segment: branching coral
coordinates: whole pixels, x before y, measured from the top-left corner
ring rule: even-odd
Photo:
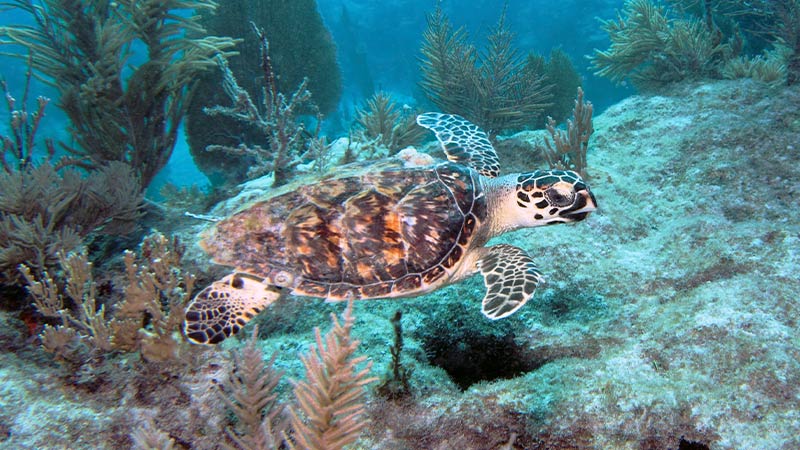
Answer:
[[[270,43],[270,56],[276,73],[281,75],[276,80],[278,92],[290,93],[307,77],[306,86],[321,114],[326,115],[336,110],[342,90],[342,79],[337,60],[337,51],[330,33],[324,24],[315,0],[225,0],[213,11],[204,11],[200,22],[209,33],[241,39],[236,48],[238,54],[227,58],[228,65],[243,90],[250,92],[256,103],[260,103],[263,86],[260,41],[252,38],[250,27],[246,26],[250,21],[263,30]],[[197,88],[190,102],[186,118],[186,136],[194,162],[209,178],[213,185],[239,184],[247,177],[247,170],[253,163],[252,158],[232,155],[220,159],[219,154],[204,151],[208,145],[221,145],[229,147],[263,145],[263,135],[247,123],[223,116],[209,118],[203,111],[204,107],[226,103],[227,99],[219,87],[222,83],[222,75],[217,71],[211,71],[199,77]],[[303,114],[314,113],[313,107],[298,112]]]
[[[125,253],[126,283],[124,299],[115,309],[113,314],[109,312],[93,278],[92,265],[84,251],[58,255],[64,275],[63,286],[46,272],[37,277],[26,265],[19,268],[28,283],[28,288],[37,309],[43,316],[57,320],[54,326],[46,325],[41,337],[44,348],[63,360],[74,360],[79,353],[81,345],[85,343],[90,351],[104,353],[114,350],[125,351],[140,351],[143,359],[161,361],[175,358],[181,338],[172,335],[180,329],[183,318],[183,305],[191,292],[195,277],[182,273],[179,263],[184,250],[177,241],[170,241],[159,233],[145,238],[139,257],[130,252]]]
[[[364,387],[376,379],[368,377],[371,364],[360,370],[356,367],[364,361],[365,357],[353,357],[360,342],[352,339],[350,335],[354,320],[351,300],[344,314],[342,324],[332,315],[333,329],[322,338],[319,329],[315,329],[316,345],[311,347],[308,355],[301,357],[306,369],[306,380],[295,383],[294,391],[299,409],[308,418],[305,422],[295,409],[290,409],[293,432],[293,442],[289,441],[290,447],[314,450],[329,450],[340,449],[356,440],[361,429],[366,427],[364,397]]]
[[[360,342],[350,338],[353,320],[351,300],[345,311],[343,324],[332,314],[333,329],[322,338],[319,329],[315,329],[316,346],[312,345],[309,354],[301,357],[306,369],[306,380],[295,382],[294,391],[298,410],[289,409],[289,424],[284,419],[284,406],[278,402],[274,390],[284,372],[274,369],[275,354],[267,363],[263,359],[263,354],[256,346],[258,332],[256,328],[246,346],[241,351],[233,353],[233,364],[221,385],[223,400],[239,421],[238,431],[227,430],[228,435],[240,450],[284,448],[283,444],[293,449],[316,450],[329,450],[340,449],[356,440],[366,423],[364,416],[364,386],[376,380],[368,377],[371,364],[360,370],[356,368],[366,358],[353,356]],[[301,419],[300,410],[307,419]]]
[[[111,351],[111,332],[106,315],[105,306],[97,301],[97,286],[92,278],[91,265],[84,251],[60,256],[60,264],[66,279],[64,290],[66,298],[60,294],[60,286],[46,273],[39,279],[33,275],[27,266],[21,266],[20,270],[28,282],[28,288],[37,309],[43,316],[58,319],[60,323],[54,327],[47,325],[44,330],[42,339],[45,349],[61,357],[65,357],[67,350],[76,344],[76,338],[89,342],[91,348],[104,352]],[[74,310],[69,309],[74,302]]]
[[[277,395],[274,391],[284,372],[277,370],[273,366],[277,353],[266,363],[263,358],[263,353],[256,347],[258,327],[255,327],[245,347],[238,352],[232,353],[233,364],[227,376],[220,385],[221,397],[227,406],[235,415],[239,422],[240,434],[230,429],[226,430],[228,435],[241,450],[278,449],[284,438],[288,424],[284,416],[284,407],[277,402]]]
[[[401,108],[394,102],[389,94],[385,92],[377,92],[369,99],[364,107],[356,112],[356,122],[359,127],[358,131],[362,136],[361,140],[365,142],[373,142],[388,149],[391,155],[410,145],[415,145],[422,141],[428,132],[417,125],[415,119],[421,111],[414,110],[405,107]]]
[[[403,365],[401,361],[401,355],[404,345],[401,319],[402,317],[402,312],[398,310],[391,320],[394,332],[394,344],[390,348],[392,359],[389,375],[381,382],[377,389],[378,394],[390,400],[396,400],[405,398],[411,395],[411,386],[409,381],[412,371],[409,367]]]
[[[665,9],[649,0],[627,0],[623,13],[617,20],[603,21],[603,29],[610,34],[611,46],[608,50],[596,50],[592,58],[593,67],[597,74],[619,82],[628,78],[641,87],[653,87],[667,83],[718,75],[721,64],[735,55],[735,47],[730,43],[723,43],[721,35],[711,30],[702,22],[694,18],[684,19],[671,19]]]
[[[37,106],[35,111],[29,113],[26,103],[31,75],[30,72],[26,78],[27,81],[22,100],[18,109],[17,100],[9,91],[5,80],[0,80],[0,86],[3,90],[9,117],[8,131],[10,135],[0,135],[0,142],[2,142],[2,152],[0,152],[0,163],[7,174],[25,169],[33,163],[34,150],[36,143],[36,137],[41,121],[45,114],[45,110],[50,101],[47,97],[40,96],[36,98]],[[48,138],[45,143],[49,157],[53,156],[55,152],[53,141]]]
[[[223,72],[223,88],[233,103],[231,107],[217,106],[204,109],[209,114],[227,116],[252,125],[260,131],[266,138],[267,147],[240,145],[236,147],[220,145],[211,145],[206,149],[210,151],[224,151],[237,155],[248,154],[256,158],[256,163],[248,172],[248,177],[254,178],[273,171],[274,177],[274,186],[280,186],[288,182],[296,166],[300,164],[308,152],[320,153],[319,128],[321,117],[317,115],[317,129],[310,133],[297,116],[302,108],[314,108],[311,94],[306,88],[307,80],[303,80],[291,96],[287,96],[278,90],[269,52],[269,43],[264,33],[253,26],[261,43],[261,55],[263,82],[263,101],[259,107],[246,90],[242,89],[224,59],[220,58],[219,62]]]
[[[181,329],[184,316],[184,307],[192,292],[195,279],[193,275],[182,271],[181,261],[186,248],[175,238],[169,239],[158,233],[145,237],[138,255],[131,251],[125,251],[124,256],[126,283],[123,300],[117,305],[111,325],[113,333],[112,342],[115,349],[126,351],[140,351],[143,358],[153,361],[176,359],[182,338],[174,335]],[[144,317],[146,325],[142,326]]]
[[[534,66],[525,62],[532,60],[522,58],[512,44],[514,36],[505,26],[505,12],[489,35],[487,49],[481,53],[467,41],[467,34],[462,28],[454,29],[438,5],[436,10],[428,16],[428,25],[423,37],[421,64],[422,80],[420,84],[427,97],[443,111],[459,114],[477,124],[493,136],[505,130],[516,129],[532,123],[549,104],[549,86],[545,83],[543,75],[535,70]]]
[[[16,0],[2,4],[27,12],[35,24],[0,27],[0,43],[21,45],[27,48],[33,68],[60,93],[59,105],[69,117],[76,146],[67,148],[87,168],[101,168],[112,162],[125,162],[133,167],[144,189],[170,157],[185,110],[185,104],[198,74],[214,65],[214,56],[228,50],[235,43],[229,38],[204,37],[197,39],[187,38],[186,33],[204,34],[195,17],[182,14],[179,10],[213,9],[216,3],[209,0],[100,0],[46,0],[40,3],[23,0]],[[142,44],[146,50],[143,60],[134,57],[134,45]]]
[[[84,177],[77,170],[68,168],[58,171],[52,164],[45,162],[38,166],[30,166],[21,171],[12,173],[0,172],[0,179],[3,189],[0,193],[0,280],[7,282],[16,281],[16,266],[25,262],[37,274],[53,266],[60,251],[69,251],[78,247],[87,234],[101,229],[107,234],[123,234],[131,230],[139,217],[142,198],[137,179],[126,164],[118,162],[112,163]]]
[[[52,162],[54,151],[52,143],[46,140],[47,154],[42,162],[34,164],[36,136],[48,99],[38,97],[36,112],[30,113],[25,106],[26,90],[21,103],[6,91],[6,99],[9,110],[9,134],[1,136],[3,144],[0,199],[0,283],[12,283],[18,281],[17,265],[25,263],[37,276],[56,266],[59,252],[68,252],[78,247],[89,233],[102,229],[106,234],[122,234],[131,230],[139,216],[142,197],[139,181],[126,163],[112,162],[86,175],[73,168],[62,168],[68,161]]]
[[[592,118],[593,112],[593,106],[591,102],[584,102],[584,94],[582,89],[578,88],[573,110],[573,118],[567,121],[567,132],[556,128],[556,122],[552,117],[548,117],[546,127],[553,140],[553,146],[547,138],[544,138],[545,146],[539,149],[546,158],[551,168],[577,171],[583,178],[588,178],[587,169],[587,160],[588,142],[594,131]]]

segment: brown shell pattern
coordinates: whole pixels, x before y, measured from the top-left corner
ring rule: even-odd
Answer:
[[[256,204],[220,222],[202,244],[217,263],[235,266],[240,270],[263,276],[275,283],[292,289],[295,294],[335,299],[391,297],[413,294],[446,275],[462,259],[486,213],[485,197],[482,193],[477,171],[449,162],[433,167],[395,170],[325,181],[301,187],[296,190]]]

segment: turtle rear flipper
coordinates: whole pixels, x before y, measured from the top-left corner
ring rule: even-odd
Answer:
[[[417,123],[421,126],[431,130],[442,145],[444,151],[450,161],[472,167],[482,175],[491,178],[498,177],[500,170],[499,159],[486,133],[477,126],[460,116],[456,115],[428,112],[417,116]]]
[[[278,299],[281,295],[280,288],[263,283],[263,279],[249,274],[241,273],[233,273],[213,283],[201,291],[186,308],[184,327],[184,333],[189,340],[198,344],[216,344],[238,332],[242,327],[266,307]]]
[[[512,314],[525,304],[532,296],[539,283],[543,281],[543,277],[530,256],[523,249],[510,245],[502,244],[487,248],[486,251],[478,261],[476,265],[483,276],[486,289],[486,294],[482,302],[482,311],[485,316],[494,320],[506,317]]]

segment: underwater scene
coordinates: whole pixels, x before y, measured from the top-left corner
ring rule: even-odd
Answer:
[[[668,450],[800,450],[800,0],[397,0],[0,0],[0,164],[0,449],[105,449]]]

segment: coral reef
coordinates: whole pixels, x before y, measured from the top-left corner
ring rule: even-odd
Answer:
[[[212,11],[203,12],[200,22],[209,33],[239,39],[236,49],[238,54],[227,57],[229,68],[244,90],[253,94],[256,103],[262,102],[263,76],[260,40],[253,39],[249,22],[262,31],[270,43],[270,55],[275,73],[280,74],[275,80],[277,92],[291,93],[306,79],[306,87],[314,104],[321,114],[326,115],[336,110],[342,89],[341,73],[336,60],[336,47],[318,11],[316,0],[302,0],[289,2],[273,0],[227,0]],[[187,138],[194,161],[215,185],[238,183],[247,178],[247,170],[253,160],[243,155],[229,155],[222,159],[219,154],[205,152],[208,145],[221,145],[229,147],[263,145],[263,136],[256,126],[225,116],[208,117],[203,108],[226,103],[228,99],[219,89],[224,75],[218,71],[209,71],[199,77],[196,92],[189,103],[186,122]],[[316,114],[315,110],[306,105],[298,112],[302,114]]]
[[[29,112],[26,107],[27,88],[19,104],[2,82],[10,117],[8,135],[0,135],[3,145],[1,157],[0,189],[0,284],[9,285],[20,281],[18,266],[24,263],[38,276],[56,266],[59,252],[68,252],[80,246],[87,235],[100,231],[108,235],[125,234],[133,229],[139,216],[143,199],[139,182],[129,166],[122,162],[111,162],[86,174],[73,167],[66,160],[53,161],[55,152],[53,141],[45,140],[46,155],[36,155],[37,133],[49,99],[38,97],[36,112]]]
[[[552,146],[548,139],[544,138],[545,146],[538,149],[545,156],[551,168],[556,168],[576,171],[584,178],[588,179],[587,164],[588,141],[594,131],[592,121],[593,107],[591,102],[584,102],[584,94],[582,89],[578,87],[571,120],[567,121],[566,132],[556,128],[556,121],[551,117],[547,118],[546,128],[553,141]]]
[[[396,104],[388,93],[380,91],[376,93],[368,100],[363,108],[356,111],[357,135],[354,140],[381,146],[388,149],[388,155],[392,155],[409,146],[419,144],[429,132],[416,124],[416,116],[422,112],[418,109],[414,109],[405,105],[401,107]]]
[[[428,98],[442,111],[461,115],[479,126],[493,137],[501,132],[519,128],[534,123],[536,119],[550,104],[551,95],[543,74],[537,71],[531,59],[522,58],[512,44],[514,36],[505,25],[505,10],[487,38],[488,42],[486,51],[480,52],[468,42],[466,31],[461,28],[453,30],[449,20],[442,10],[440,4],[427,18],[428,24],[423,36],[420,69],[422,78],[420,85]]]
[[[386,323],[403,304],[403,365],[414,370],[414,395],[399,403],[366,392],[365,425],[353,449],[586,449],[791,449],[800,447],[798,437],[800,382],[798,279],[800,224],[794,214],[800,193],[797,145],[800,140],[799,87],[771,86],[747,79],[671,85],[658,94],[634,95],[593,118],[592,151],[586,156],[600,208],[582,227],[548,227],[509,233],[498,240],[528,248],[549,276],[533,304],[504,322],[486,321],[481,315],[482,281],[474,278],[418,298],[354,302],[352,332],[361,342],[359,348],[380,367],[392,367],[396,331]],[[45,448],[64,444],[76,449],[126,448],[145,439],[136,428],[162,435],[147,442],[173,443],[175,448],[215,449],[230,441],[225,428],[243,437],[244,426],[219,398],[219,383],[251,362],[247,357],[234,371],[225,350],[246,345],[233,337],[212,351],[189,346],[177,365],[143,360],[130,353],[110,354],[105,365],[84,361],[95,370],[66,374],[31,343],[29,324],[0,309],[0,436],[0,445],[10,448]],[[261,315],[257,348],[291,379],[301,379],[307,369],[296,356],[318,338],[313,329],[343,305],[297,299],[276,303]],[[280,382],[267,396],[275,394],[279,403],[291,402],[291,388]],[[534,142],[547,131],[517,135]],[[498,366],[514,369],[497,375]]]
[[[401,360],[401,356],[403,348],[402,313],[399,309],[391,319],[394,332],[394,344],[390,347],[390,351],[392,358],[389,372],[377,388],[377,392],[380,396],[390,400],[397,400],[407,398],[412,394],[411,390],[410,379],[412,372],[411,368],[404,366]]]
[[[41,337],[43,347],[59,359],[77,365],[87,359],[87,354],[101,354],[116,351],[133,352],[137,350],[146,361],[176,360],[178,356],[178,347],[182,340],[176,340],[172,333],[179,330],[183,319],[183,307],[192,290],[194,275],[181,273],[182,245],[176,240],[170,241],[160,234],[154,234],[144,239],[139,256],[129,251],[125,252],[124,259],[126,279],[123,298],[107,316],[106,306],[100,298],[97,284],[94,280],[92,268],[85,251],[59,255],[59,263],[64,275],[63,287],[46,271],[40,276],[33,275],[29,267],[23,265],[20,269],[28,284],[28,288],[37,310],[42,316],[55,320],[55,325],[45,325]]]
[[[694,0],[672,0],[668,2],[686,14],[690,14],[702,19],[709,29],[719,28],[725,35],[740,34],[744,37],[743,47],[756,47],[755,54],[771,45],[774,50],[784,49],[785,53],[780,61],[766,61],[772,66],[784,64],[786,84],[791,85],[800,81],[800,0],[758,0],[747,2],[735,0],[709,0],[701,2]],[[764,64],[756,55],[753,62],[756,67]],[[751,77],[751,73],[744,73],[741,77]],[[756,71],[756,79],[759,79]]]
[[[596,74],[607,77],[618,83],[628,78],[641,87],[650,88],[685,80],[699,79],[716,75],[725,61],[737,53],[734,42],[723,42],[721,36],[698,19],[693,18],[681,19],[671,18],[665,7],[657,5],[650,0],[627,0],[621,17],[616,20],[602,20],[603,28],[609,35],[612,44],[608,50],[597,50],[592,57],[592,64]]]
[[[627,0],[623,15],[616,20],[603,21],[603,28],[608,32],[612,43],[609,49],[595,52],[592,61],[596,73],[618,82],[629,78],[640,87],[651,88],[686,80],[713,78],[751,78],[773,84],[795,84],[800,78],[800,3],[796,0],[741,2],[733,0],[698,1],[694,0],[673,0],[669,1],[681,15],[649,0]],[[742,55],[748,47],[760,49]]]
[[[0,270],[4,282],[15,281],[17,264],[26,263],[38,274],[54,265],[58,251],[69,251],[77,247],[88,234],[102,230],[107,235],[124,234],[131,231],[140,215],[142,197],[138,181],[128,165],[120,162],[113,162],[83,177],[77,169],[68,168],[58,171],[49,161],[37,166],[30,166],[22,171],[9,173],[0,172],[0,182],[4,187],[0,196]]]
[[[735,58],[727,61],[721,69],[721,78],[730,79],[751,78],[774,86],[786,83],[787,77],[787,67],[785,62],[788,58],[785,51],[780,49],[775,50],[752,58],[742,57]]]
[[[290,408],[291,422],[294,433],[290,444],[291,448],[318,450],[336,450],[356,441],[361,431],[367,426],[368,420],[365,413],[365,386],[377,380],[368,376],[372,363],[367,363],[365,367],[359,370],[357,366],[364,362],[366,357],[354,357],[360,342],[350,337],[354,321],[352,313],[352,301],[350,301],[342,317],[343,323],[339,322],[335,315],[331,314],[332,328],[323,339],[318,328],[315,328],[316,346],[312,345],[307,355],[301,357],[305,370],[306,380],[295,383],[294,392],[298,407]],[[301,412],[307,419],[302,419]]]
[[[253,157],[254,163],[247,171],[248,178],[252,179],[271,172],[274,179],[273,186],[277,187],[286,184],[292,176],[295,169],[306,158],[323,162],[326,144],[319,136],[322,117],[317,113],[316,130],[309,131],[299,117],[303,108],[316,109],[307,86],[307,79],[302,81],[290,96],[279,91],[277,85],[278,75],[274,72],[271,61],[269,42],[261,29],[254,28],[261,46],[262,90],[263,99],[258,107],[249,93],[241,87],[224,59],[219,60],[223,73],[223,89],[233,103],[231,107],[217,106],[206,108],[205,112],[211,116],[222,116],[229,117],[248,124],[258,130],[266,147],[257,144],[249,145],[242,143],[235,147],[220,145],[210,145],[206,150],[212,152],[224,152],[235,155],[248,155]]]
[[[113,162],[125,162],[133,168],[143,188],[147,187],[171,156],[190,95],[198,75],[214,65],[214,56],[228,51],[234,43],[231,39],[214,37],[188,38],[186,33],[205,34],[195,15],[180,14],[179,10],[213,9],[217,4],[209,0],[119,0],[115,1],[49,0],[38,3],[16,0],[7,3],[28,14],[34,24],[0,27],[1,44],[20,44],[29,52],[18,56],[30,59],[33,68],[59,92],[59,108],[64,110],[71,122],[71,130],[76,146],[63,144],[84,168],[99,169]],[[134,55],[133,43],[145,45],[144,55]]]

